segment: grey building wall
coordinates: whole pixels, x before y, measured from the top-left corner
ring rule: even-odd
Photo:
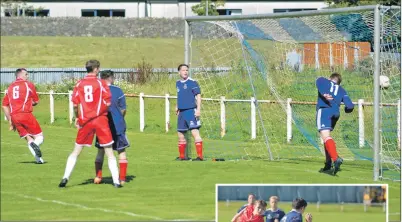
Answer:
[[[229,200],[234,201],[246,201],[249,193],[252,193],[256,195],[258,199],[268,200],[269,196],[279,196],[280,201],[289,202],[293,201],[296,197],[300,197],[309,202],[334,203],[344,202],[345,203],[362,203],[364,188],[363,186],[218,186],[218,201],[224,201]]]

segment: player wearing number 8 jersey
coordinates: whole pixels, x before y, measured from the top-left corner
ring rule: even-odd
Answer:
[[[38,104],[39,100],[34,84],[28,81],[28,73],[26,69],[22,68],[16,70],[16,80],[8,88],[5,96],[2,102],[2,107],[10,125],[10,130],[17,130],[21,138],[25,138],[27,140],[29,149],[36,160],[36,163],[40,164],[44,163],[39,146],[43,143],[43,134],[40,126],[33,114],[32,115],[33,107]]]
[[[332,169],[332,163],[333,161],[334,168],[332,172],[334,175],[340,170],[340,166],[343,162],[342,158],[338,156],[336,149],[336,145],[334,141],[330,135],[330,133],[334,128],[340,116],[340,106],[343,101],[345,108],[345,112],[348,113],[353,112],[354,106],[346,91],[340,86],[342,79],[341,75],[337,73],[333,73],[328,79],[323,77],[318,78],[316,81],[316,86],[318,90],[318,99],[316,108],[317,112],[316,116],[317,128],[324,143],[326,157],[325,166],[319,171],[322,172],[328,171]]]
[[[116,158],[113,153],[112,147],[113,141],[111,132],[108,126],[107,112],[111,102],[111,95],[110,90],[105,81],[97,78],[97,75],[99,71],[100,63],[96,60],[91,60],[86,63],[86,68],[88,73],[86,77],[78,81],[73,91],[72,100],[76,117],[76,126],[79,128],[76,140],[75,148],[68,158],[65,173],[59,187],[65,187],[74,167],[78,156],[81,152],[84,146],[91,147],[95,133],[99,141],[99,145],[103,147],[108,158],[108,164],[112,175],[114,186],[118,188],[121,187],[119,180]]]

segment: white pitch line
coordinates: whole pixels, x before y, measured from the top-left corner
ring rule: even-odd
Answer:
[[[25,195],[18,194],[9,192],[5,192],[1,191],[1,193],[10,194],[14,196],[22,197],[23,198],[36,200],[42,202],[48,202],[62,205],[76,207],[85,210],[101,211],[107,213],[113,213],[122,214],[134,217],[140,217],[163,221],[169,221],[164,219],[157,217],[145,215],[137,214],[131,212],[121,211],[117,211],[108,209],[100,208],[94,208],[79,204],[68,203],[66,202],[55,200],[47,200],[37,197],[36,197]],[[189,221],[191,220],[185,219],[175,219],[171,221]]]

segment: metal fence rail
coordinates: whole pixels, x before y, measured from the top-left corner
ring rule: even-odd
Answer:
[[[82,78],[85,76],[86,72],[85,68],[26,68],[30,74],[30,80],[35,83],[40,84],[46,84],[57,83],[61,82],[66,79],[71,78]],[[134,79],[138,73],[139,69],[137,68],[101,68],[101,70],[112,70],[115,74],[117,80]],[[1,84],[9,84],[15,80],[15,72],[17,68],[0,68]],[[177,74],[177,68],[153,68],[151,72],[158,75],[165,75],[169,77],[175,77]],[[228,67],[204,68],[194,67],[196,68],[191,68],[191,72],[209,72],[224,73],[228,72],[232,68]]]

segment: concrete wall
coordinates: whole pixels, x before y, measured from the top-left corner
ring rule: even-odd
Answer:
[[[191,9],[191,7],[199,3],[189,3],[183,2],[177,3],[152,3],[138,2],[132,1],[134,2],[115,3],[99,2],[71,2],[53,3],[49,2],[27,3],[36,8],[41,8],[49,10],[50,17],[81,17],[81,9],[125,9],[125,16],[129,18],[139,17],[172,18],[188,16],[194,15]],[[240,9],[242,10],[241,14],[245,15],[250,14],[273,13],[273,9],[313,8],[320,9],[328,5],[324,2],[284,2],[286,1],[278,2],[232,2],[228,1],[224,7],[220,7],[219,9]],[[4,16],[3,10],[2,12],[1,16]]]
[[[102,17],[92,18],[94,17],[86,18],[73,17],[69,18],[55,18],[11,17],[3,17],[1,20],[1,35],[4,36],[94,36],[117,37],[135,37],[152,38],[156,37],[169,38],[176,38],[184,36],[184,21],[181,19],[149,18],[143,18],[139,19],[135,18],[112,18]]]
[[[268,200],[269,197],[274,195],[279,197],[281,201],[290,202],[297,197],[300,197],[309,202],[316,202],[321,201],[321,203],[336,203],[340,202],[349,203],[362,203],[364,188],[364,186],[218,186],[218,201],[235,200],[241,200],[246,201],[249,193],[253,193],[260,199]]]

